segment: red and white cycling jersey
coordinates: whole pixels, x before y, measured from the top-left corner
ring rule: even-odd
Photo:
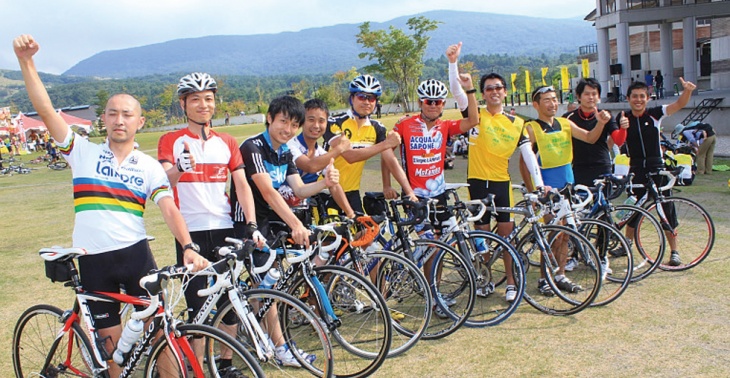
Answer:
[[[231,135],[211,131],[208,140],[203,142],[199,135],[193,134],[187,128],[162,135],[158,145],[158,161],[163,162],[168,162],[175,165],[178,157],[184,150],[183,142],[187,142],[196,164],[195,171],[184,173],[174,188],[175,200],[186,222],[189,231],[200,231],[232,228],[231,207],[229,198],[226,191],[229,172],[243,168],[243,161],[235,139]]]
[[[171,197],[170,185],[166,174],[160,163],[153,158],[137,150],[132,150],[120,164],[107,144],[94,144],[74,133],[69,128],[66,139],[56,143],[63,156],[72,168],[75,217],[73,236],[73,246],[86,249],[90,255],[122,249],[147,238],[143,216],[148,198],[156,202],[165,197]]]
[[[451,136],[461,134],[460,125],[462,120],[438,120],[434,126],[429,130],[425,122],[421,119],[419,114],[404,119],[396,124],[394,130],[402,137],[401,152],[401,159],[410,184],[416,196],[430,198],[438,195],[444,192],[444,172],[446,148],[446,143]]]

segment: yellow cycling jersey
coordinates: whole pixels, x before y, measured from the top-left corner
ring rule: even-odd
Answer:
[[[540,123],[534,120],[527,123],[532,129],[536,139],[541,163],[541,168],[545,169],[563,166],[567,164],[571,164],[573,160],[572,137],[572,132],[570,122],[566,119],[558,116],[554,119],[560,124],[560,130],[545,133]]]
[[[469,131],[468,178],[493,181],[510,181],[509,169],[509,160],[522,139],[524,140],[523,134],[524,123],[521,118],[501,113],[493,115],[483,108],[480,111],[480,123]]]
[[[375,120],[369,120],[370,124],[368,124],[358,127],[357,122],[347,114],[340,117],[329,120],[327,129],[322,137],[325,139],[324,148],[329,151],[329,143],[333,138],[343,135],[347,137],[350,141],[353,149],[370,147],[386,139],[386,128]],[[340,171],[340,178],[339,183],[345,192],[359,190],[362,174],[366,160],[355,162],[351,164],[346,161],[342,156],[338,156],[334,162],[334,167]]]

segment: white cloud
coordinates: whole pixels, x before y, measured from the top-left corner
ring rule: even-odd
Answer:
[[[209,35],[239,35],[272,33],[345,23],[360,23],[366,21],[382,22],[401,16],[439,9],[448,9],[557,18],[585,16],[594,8],[594,2],[582,0],[560,0],[556,1],[530,0],[499,1],[495,0],[464,0],[457,2],[445,2],[441,0],[371,0],[364,2],[350,2],[334,0],[304,0],[295,2],[282,0],[251,1],[239,0],[118,0],[114,1],[86,0],[55,1],[51,0],[9,1],[3,4],[4,22],[0,23],[0,35],[9,39],[0,45],[10,46],[12,37],[22,33],[33,35],[43,47],[36,60],[39,69],[46,72],[61,73],[80,61],[102,51],[120,49],[162,42],[174,39],[199,37]],[[0,68],[17,69],[17,63],[10,49],[0,49]],[[465,33],[479,25],[465,26]]]

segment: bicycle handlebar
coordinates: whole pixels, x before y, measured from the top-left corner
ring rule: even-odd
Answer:
[[[591,191],[586,185],[579,184],[572,187],[577,195],[579,190],[586,193],[586,199],[579,203],[571,204],[571,208],[574,210],[581,210],[590,203],[591,203],[593,199],[593,195]]]

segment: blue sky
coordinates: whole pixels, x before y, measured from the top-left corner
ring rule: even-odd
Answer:
[[[0,24],[0,35],[7,40],[0,43],[0,65],[2,69],[17,69],[17,62],[12,51],[12,38],[20,34],[32,34],[42,46],[35,63],[40,71],[60,74],[78,62],[99,52],[152,44],[175,39],[200,37],[210,35],[244,35],[273,33],[346,23],[361,23],[365,21],[382,22],[398,17],[433,10],[444,9],[555,18],[568,18],[583,17],[595,8],[595,0],[462,0],[453,2],[440,0],[374,0],[353,2],[338,0],[302,0],[296,1],[274,0],[253,1],[249,0],[62,0],[9,0],[2,3],[3,20]]]

